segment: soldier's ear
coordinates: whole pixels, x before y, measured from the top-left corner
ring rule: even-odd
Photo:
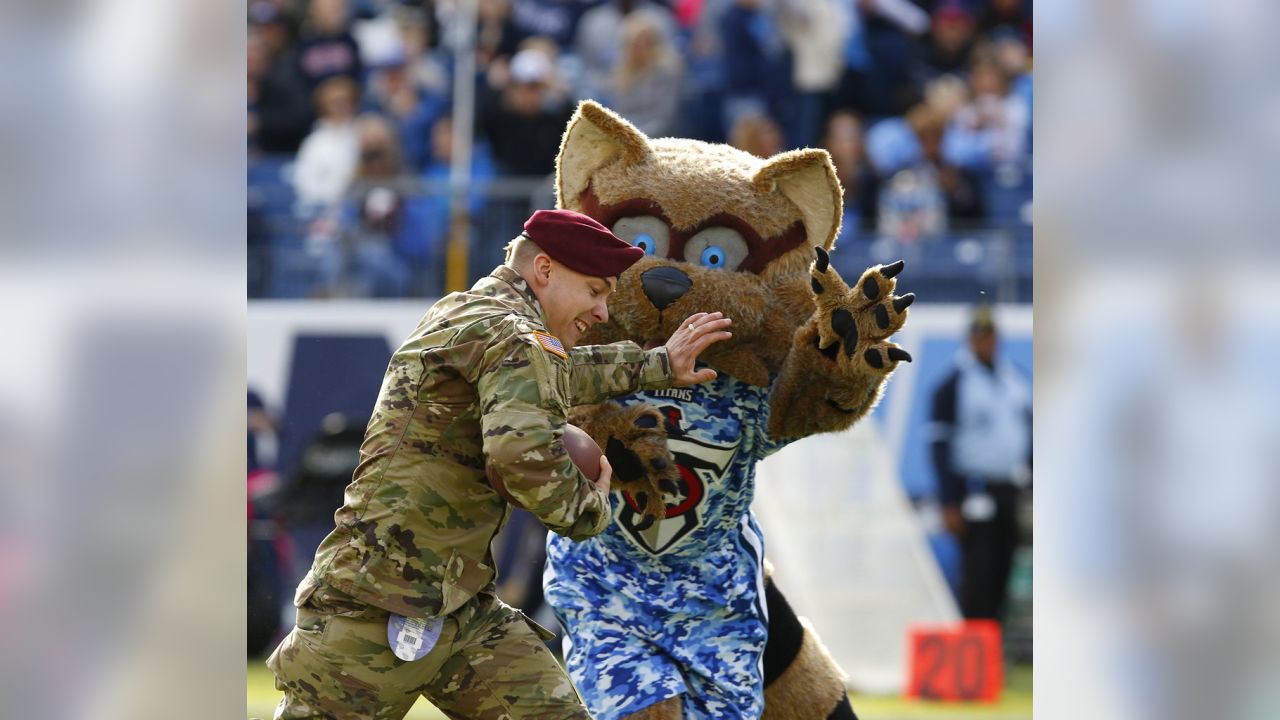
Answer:
[[[577,208],[579,195],[586,189],[596,171],[618,158],[625,164],[641,163],[651,156],[647,137],[634,126],[613,112],[590,100],[585,100],[580,103],[565,132],[557,160],[557,201],[559,208]]]
[[[539,253],[533,260],[533,274],[535,282],[541,287],[547,286],[550,282],[550,276],[552,272],[554,263],[548,255]]]
[[[761,192],[779,192],[793,202],[801,212],[809,244],[831,249],[839,232],[842,215],[842,191],[833,164],[827,151],[820,149],[804,149],[782,153],[771,158],[757,171],[752,180],[754,186]]]

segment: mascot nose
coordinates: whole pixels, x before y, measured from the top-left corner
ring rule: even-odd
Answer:
[[[688,276],[677,268],[669,266],[662,266],[646,271],[640,276],[643,292],[659,312],[663,310],[684,295],[690,288],[692,283]]]

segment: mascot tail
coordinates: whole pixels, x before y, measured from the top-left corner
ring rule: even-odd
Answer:
[[[766,576],[765,590],[769,621],[768,638],[764,656],[765,708],[762,720],[857,720],[846,693],[844,674],[831,657],[807,620],[798,617],[774,584],[771,576]]]

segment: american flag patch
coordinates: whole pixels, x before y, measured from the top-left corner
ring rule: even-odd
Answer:
[[[533,335],[544,349],[564,359],[568,359],[568,355],[559,339],[551,335],[542,332],[534,331]]]

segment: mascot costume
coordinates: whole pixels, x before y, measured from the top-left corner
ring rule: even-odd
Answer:
[[[566,629],[566,665],[596,718],[756,718],[798,720],[853,717],[842,674],[805,620],[799,620],[766,576],[763,541],[751,509],[755,463],[794,439],[849,427],[876,405],[887,377],[909,354],[886,339],[904,324],[913,295],[893,294],[902,263],[872,267],[850,289],[829,263],[842,212],[842,191],[826,150],[804,149],[762,159],[730,147],[685,139],[650,139],[616,113],[585,100],[567,125],[557,163],[558,206],[588,214],[648,254],[622,275],[609,303],[609,321],[595,326],[584,342],[634,341],[647,347],[662,343],[691,313],[719,311],[733,320],[732,338],[709,347],[700,361],[717,370],[717,379],[696,386],[644,392],[607,403],[575,408],[570,417],[604,448],[614,470],[613,521],[604,533],[579,544],[551,535],[544,581],[547,599]]]

